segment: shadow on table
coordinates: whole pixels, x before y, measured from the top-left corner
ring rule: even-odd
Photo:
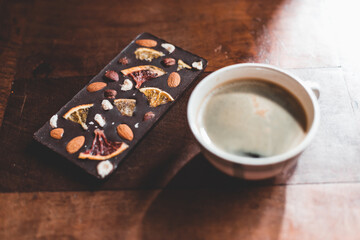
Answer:
[[[275,187],[269,185],[275,180],[251,182],[229,177],[223,174],[211,166],[204,158],[202,154],[198,154],[177,174],[163,191],[152,201],[143,218],[142,225],[142,239],[162,239],[164,235],[168,239],[209,239],[228,239],[236,237],[236,239],[262,239],[266,236],[270,239],[276,239],[279,233],[283,216],[286,188],[281,186]]]

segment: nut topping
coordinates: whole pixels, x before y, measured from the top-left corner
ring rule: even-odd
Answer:
[[[104,91],[104,97],[108,99],[115,99],[116,95],[117,95],[117,91],[112,89],[108,89]]]
[[[167,66],[171,66],[176,64],[176,60],[173,58],[167,58],[163,59],[163,65]]]
[[[103,178],[113,171],[114,167],[112,163],[108,160],[104,160],[106,161],[101,161],[97,166],[97,172],[101,178]]]
[[[198,61],[200,62],[194,62],[192,63],[192,67],[198,70],[202,70],[203,68],[203,66],[202,61]]]
[[[168,82],[168,86],[172,88],[177,87],[180,83],[181,79],[180,75],[176,72],[172,72],[169,76],[167,82]]]
[[[71,154],[75,153],[75,152],[79,151],[79,150],[83,145],[85,141],[85,137],[83,136],[79,136],[74,138],[69,142],[68,143],[66,147],[67,152]]]
[[[139,39],[141,40],[136,40],[135,43],[141,46],[148,47],[154,47],[158,44],[157,43],[155,40],[147,39]]]
[[[151,119],[155,117],[155,114],[153,112],[149,111],[150,112],[145,113],[143,119],[143,121],[146,121]]]
[[[123,84],[121,86],[121,90],[123,91],[127,91],[132,89],[133,88],[133,84],[131,80],[127,79],[125,79]]]
[[[128,125],[124,124],[121,124],[117,126],[117,132],[119,136],[127,140],[132,141],[134,136],[132,131],[130,127]]]
[[[104,126],[106,123],[104,117],[100,114],[96,114],[94,118],[94,120],[98,123],[100,127],[104,127]]]
[[[110,80],[115,81],[119,81],[119,76],[117,72],[110,70],[111,71],[106,71],[105,76],[106,77]]]
[[[160,45],[167,50],[170,54],[175,50],[175,46],[171,44],[167,43],[164,43]]]
[[[50,126],[53,128],[57,128],[57,125],[58,115],[56,114],[52,116],[50,120]]]
[[[113,109],[113,105],[111,104],[109,100],[104,99],[101,104],[102,104],[102,107],[105,111]]]
[[[90,92],[95,92],[100,90],[107,86],[107,84],[103,82],[94,82],[87,86],[87,91]]]
[[[63,135],[64,131],[64,129],[62,128],[56,128],[50,131],[50,136],[55,139],[61,139]]]

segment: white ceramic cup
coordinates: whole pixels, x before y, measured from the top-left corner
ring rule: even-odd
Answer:
[[[214,72],[203,79],[195,88],[190,97],[187,109],[187,115],[190,128],[196,139],[199,143],[203,153],[208,160],[217,168],[228,175],[242,178],[250,180],[259,180],[272,177],[293,168],[296,164],[298,157],[309,144],[314,137],[319,125],[320,117],[320,112],[317,99],[320,94],[318,85],[313,82],[304,82],[292,74],[276,67],[264,64],[246,63],[242,64],[238,64],[225,67]],[[309,126],[305,137],[298,145],[284,153],[275,156],[255,158],[240,156],[227,152],[210,144],[204,140],[203,135],[199,129],[203,129],[200,113],[200,109],[206,98],[211,92],[224,83],[247,78],[254,78],[263,79],[281,86],[293,94],[301,103],[304,108]]]

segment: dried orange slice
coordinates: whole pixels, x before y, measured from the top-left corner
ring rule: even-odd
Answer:
[[[160,105],[165,104],[169,102],[174,101],[173,97],[168,93],[158,88],[148,87],[146,88],[142,88],[138,90],[143,93],[146,96],[150,106],[152,107],[156,107]]]
[[[162,56],[165,56],[165,54],[159,51],[153,49],[147,48],[139,48],[134,52],[135,54],[137,59],[143,60],[151,62],[152,60]]]
[[[143,82],[159,77],[165,74],[164,70],[155,66],[149,65],[140,65],[142,66],[138,66],[122,70],[121,69],[122,74],[123,74],[127,76],[131,76],[134,81],[136,82],[136,86],[134,86],[138,89],[140,88]]]
[[[106,160],[116,156],[121,153],[128,148],[127,144],[123,142],[114,142],[107,140],[103,130],[96,129],[94,132],[95,135],[91,148],[86,150],[85,152],[81,152],[78,157],[78,158],[82,159],[99,160]]]
[[[69,120],[79,124],[83,127],[84,130],[87,130],[88,128],[86,124],[86,120],[88,115],[89,109],[95,104],[84,104],[72,108],[66,113],[62,116],[67,120]]]
[[[133,116],[133,112],[135,111],[136,104],[136,100],[134,99],[115,99],[114,102],[114,104],[123,116],[129,116],[129,117]]]

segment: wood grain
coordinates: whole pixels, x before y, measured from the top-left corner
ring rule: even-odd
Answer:
[[[205,189],[199,190],[166,190],[97,192],[21,193],[2,194],[0,202],[0,239],[144,239],[295,239],[357,239],[353,231],[360,226],[360,184],[329,184],[327,185],[316,185],[240,188],[234,191]],[[327,206],[333,206],[330,210]]]
[[[64,3],[56,1],[0,0],[0,122],[5,115],[0,135],[0,189],[9,193],[0,193],[0,239],[265,239],[357,239],[360,225],[359,142],[360,99],[359,64],[359,35],[355,26],[359,19],[356,3],[351,1],[340,2],[333,0],[277,0],[153,1],[151,7],[146,0],[136,1],[68,1]],[[210,165],[201,154],[187,126],[185,110],[190,91],[170,111],[107,182],[98,182],[51,152],[34,144],[30,137],[48,118],[80,89],[137,34],[145,31],[150,32],[209,60],[208,73],[227,65],[242,62],[265,62],[286,68],[302,78],[320,83],[322,88],[320,103],[322,116],[320,129],[315,139],[301,157],[297,168],[277,178],[261,182],[246,182],[225,176]],[[80,192],[55,192],[70,190],[89,190]]]

